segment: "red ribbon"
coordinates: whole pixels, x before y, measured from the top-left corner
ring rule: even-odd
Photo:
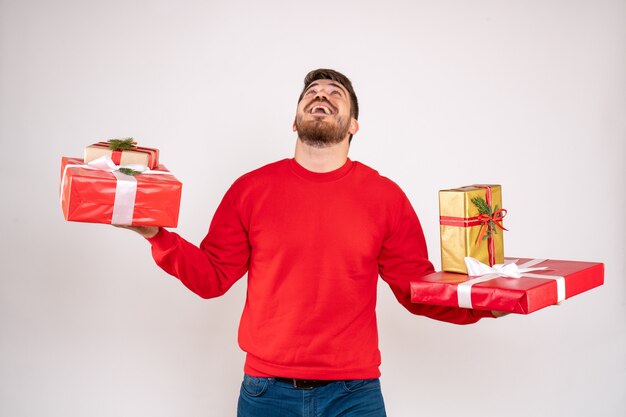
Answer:
[[[111,156],[112,161],[117,165],[120,165],[121,163],[122,151],[118,150],[113,150]]]
[[[454,217],[444,216],[440,216],[440,224],[443,225],[462,227],[467,227],[478,226],[482,224],[478,216],[467,218]]]
[[[478,216],[478,220],[481,224],[481,229],[476,241],[479,243],[483,238],[488,229],[488,225],[490,221],[493,221],[500,229],[508,231],[501,223],[503,219],[506,215],[507,211],[506,209],[499,209],[490,216],[487,214],[481,214]],[[490,235],[488,239],[492,239]]]

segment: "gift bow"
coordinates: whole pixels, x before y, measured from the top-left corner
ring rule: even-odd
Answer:
[[[508,231],[502,224],[503,219],[507,213],[507,209],[499,209],[490,215],[488,214],[480,214],[478,217],[478,221],[482,222],[479,235],[476,241],[479,245],[483,239],[485,235],[489,229],[489,222],[492,222],[498,227],[502,230]]]
[[[514,262],[515,261],[503,264],[496,264],[492,267],[485,264],[472,257],[464,257],[465,262],[469,276],[478,277],[494,274],[502,277],[521,278],[523,273],[525,273],[540,270],[544,270],[549,269],[546,267],[536,267],[532,268],[519,266]]]
[[[133,164],[119,165],[115,164],[110,156],[106,155],[87,163],[88,167],[82,166],[88,168],[95,169],[103,171],[115,173],[123,169],[131,170],[140,174],[149,173],[157,173],[162,174],[164,173],[169,174],[168,172],[162,171],[154,171],[149,169],[146,165],[138,164]]]
[[[538,278],[555,280],[557,284],[557,304],[565,299],[566,295],[565,281],[564,277],[531,273],[534,271],[543,270],[548,270],[548,267],[532,267],[545,261],[545,259],[533,259],[520,265],[516,264],[517,260],[513,260],[503,264],[496,264],[492,267],[482,263],[474,258],[470,257],[464,257],[469,277],[475,277],[463,283],[457,285],[457,295],[459,307],[466,308],[472,308],[471,289],[473,285],[499,277],[515,278],[518,279],[524,277]]]
[[[116,178],[116,187],[111,224],[118,225],[130,225],[132,224],[137,188],[137,179],[132,175],[128,175],[120,172],[120,169],[127,169],[143,175],[148,174],[161,174],[174,175],[168,171],[151,170],[147,166],[139,164],[117,165],[113,162],[110,156],[102,156],[86,164],[68,164],[65,166],[61,183],[61,200],[62,198],[66,175],[68,168],[77,167],[108,172],[112,173]]]

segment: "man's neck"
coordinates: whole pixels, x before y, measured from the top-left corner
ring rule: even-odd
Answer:
[[[295,156],[296,162],[309,171],[321,173],[336,170],[344,165],[348,156],[349,144],[347,136],[345,140],[338,144],[323,148],[313,147],[304,143],[298,138],[296,143]]]

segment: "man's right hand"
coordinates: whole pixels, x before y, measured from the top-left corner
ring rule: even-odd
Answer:
[[[126,229],[131,230],[141,235],[145,238],[151,238],[155,236],[159,231],[159,227],[157,226],[120,226],[116,225],[115,227],[123,228]]]

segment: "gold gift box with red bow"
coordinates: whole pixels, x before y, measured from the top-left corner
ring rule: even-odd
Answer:
[[[502,209],[502,194],[500,185],[484,185],[480,184],[439,191],[440,231],[442,271],[467,274],[464,258],[470,256],[486,264],[492,265],[504,262],[503,233],[504,227],[501,221],[506,214],[506,210]]]

